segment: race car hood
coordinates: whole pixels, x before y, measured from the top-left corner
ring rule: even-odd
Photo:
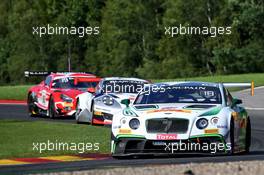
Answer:
[[[210,111],[213,112],[217,109],[219,110],[221,106],[220,104],[209,104],[185,103],[187,104],[179,103],[178,104],[172,103],[174,104],[157,104],[151,105],[153,104],[141,105],[134,105],[133,107],[136,113],[141,116],[142,115],[144,115],[152,113],[158,114],[167,113],[181,114],[184,113],[193,115],[198,116],[204,114],[204,113],[208,113],[208,116]]]
[[[221,105],[217,104],[160,104],[158,105],[139,105],[133,106],[133,110],[139,118],[140,119],[140,123],[145,127],[144,130],[148,130],[149,127],[152,130],[151,133],[146,135],[147,139],[155,140],[159,140],[159,135],[162,135],[159,130],[161,128],[155,124],[151,126],[151,122],[149,121],[154,121],[160,120],[162,124],[162,120],[166,119],[170,120],[171,118],[176,119],[180,122],[185,121],[181,126],[188,128],[187,131],[182,134],[175,134],[177,135],[177,139],[188,139],[192,133],[192,129],[195,123],[200,116],[210,116],[215,115],[220,112],[222,108]],[[161,131],[166,134],[166,131]]]

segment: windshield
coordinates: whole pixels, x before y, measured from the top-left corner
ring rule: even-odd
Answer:
[[[147,82],[142,81],[126,80],[111,80],[107,81],[104,81],[103,84],[103,88],[101,89],[103,93],[139,93],[143,88],[145,83]]]
[[[220,91],[218,87],[206,86],[187,86],[189,85],[182,86],[178,85],[180,86],[168,86],[160,87],[155,89],[150,87],[148,89],[144,89],[141,94],[140,93],[134,103],[135,104],[147,104],[168,103],[210,103],[221,104],[222,100]]]
[[[93,81],[89,80],[85,81],[84,80],[80,81],[75,81],[77,80],[73,77],[67,77],[65,78],[66,77],[54,80],[52,84],[52,88],[70,89],[74,89],[75,88],[80,89],[95,88],[98,83],[98,81]]]

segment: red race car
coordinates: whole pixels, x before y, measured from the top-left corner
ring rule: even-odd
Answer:
[[[43,76],[47,75],[44,81],[37,85],[30,88],[28,92],[28,98],[27,103],[28,105],[29,115],[33,117],[40,115],[44,115],[53,118],[63,116],[73,116],[76,111],[76,97],[80,94],[87,91],[94,92],[94,90],[101,78],[97,77],[90,73],[76,73],[70,72],[61,73],[39,72],[32,72],[26,71],[25,74],[26,77],[33,76]]]

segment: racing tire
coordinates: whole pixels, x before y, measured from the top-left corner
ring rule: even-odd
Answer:
[[[79,99],[77,99],[76,106],[75,119],[77,124],[81,124],[81,123],[77,118],[78,114],[82,111],[81,110],[79,106],[79,103],[80,105]]]
[[[234,119],[232,118],[230,122],[230,133],[229,131],[230,135],[230,146],[231,150],[229,150],[229,154],[232,155],[234,154],[234,144],[235,146],[234,139]]]
[[[92,100],[91,108],[91,112],[92,116],[91,114],[91,120],[90,125],[96,125],[93,123],[94,113],[94,102]]]
[[[36,114],[38,114],[37,110],[38,112],[38,108],[34,103],[34,97],[33,97],[31,92],[28,96],[27,102],[29,115],[31,117],[37,117],[38,115]]]
[[[245,153],[249,153],[250,149],[251,141],[251,126],[250,119],[248,116],[247,120],[246,131],[245,146]]]
[[[56,111],[55,106],[55,105],[53,97],[51,97],[49,103],[49,109],[48,107],[49,112],[47,113],[49,113],[49,117],[52,119],[56,118],[57,116],[55,109]]]

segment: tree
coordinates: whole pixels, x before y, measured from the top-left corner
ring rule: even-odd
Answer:
[[[263,33],[264,27],[264,5],[263,1],[255,0],[247,0],[245,1],[237,0],[235,1],[231,1],[226,4],[227,7],[222,11],[222,23],[227,21],[232,27],[232,34],[223,38],[217,42],[215,41],[210,41],[209,45],[214,45],[213,52],[214,56],[214,60],[217,66],[220,71],[219,73],[228,73],[226,74],[235,73],[262,72],[264,71],[264,67],[262,66],[264,63],[264,43],[263,39],[264,37]]]
[[[126,76],[136,76],[137,74],[136,68],[140,66],[142,63],[143,58],[156,57],[155,52],[155,46],[157,42],[156,35],[155,37],[156,32],[157,22],[154,16],[155,16],[156,10],[161,3],[161,1],[152,1],[154,2],[140,0],[134,1],[125,1],[109,0],[106,4],[103,15],[102,22],[102,35],[99,42],[97,54],[100,61],[103,66],[101,71],[104,76],[108,75],[109,76],[113,75]]]

